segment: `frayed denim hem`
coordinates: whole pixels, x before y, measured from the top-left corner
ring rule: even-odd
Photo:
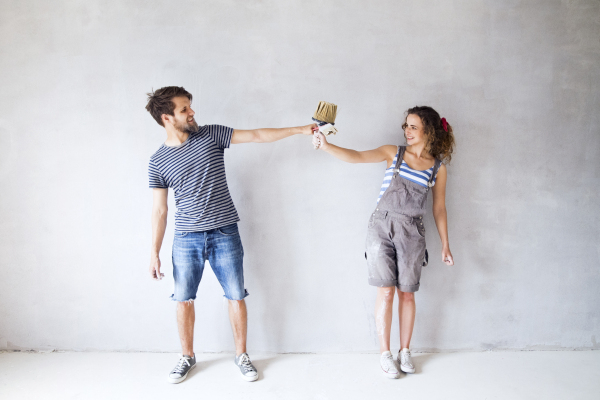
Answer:
[[[196,297],[191,298],[186,300],[179,300],[174,298],[174,294],[173,293],[170,297],[171,300],[178,302],[182,302],[191,303],[195,301]]]
[[[224,297],[228,300],[237,301],[245,299],[249,294],[247,290],[245,288],[244,290],[244,296],[240,299],[231,298],[225,294],[225,295],[222,296]]]

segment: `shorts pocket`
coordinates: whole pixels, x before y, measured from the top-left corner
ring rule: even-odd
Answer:
[[[189,232],[175,231],[175,237],[181,238],[187,236]]]
[[[369,229],[373,227],[376,221],[376,217],[375,214],[372,214],[370,218],[368,223],[368,227]]]
[[[216,229],[222,234],[228,236],[232,236],[237,234],[238,233],[238,229],[237,222],[233,224],[229,225],[218,228]]]

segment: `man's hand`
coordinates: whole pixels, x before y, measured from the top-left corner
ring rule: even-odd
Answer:
[[[314,124],[310,124],[302,127],[301,126],[302,134],[307,135],[313,135],[317,130],[318,132],[318,126],[316,123],[312,123]]]
[[[161,265],[160,260],[158,256],[153,256],[151,257],[150,266],[150,274],[152,279],[155,280],[161,280],[164,276],[164,274],[160,272],[160,269]]]

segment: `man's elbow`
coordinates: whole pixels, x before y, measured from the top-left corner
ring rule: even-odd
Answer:
[[[164,207],[157,207],[153,209],[153,215],[158,218],[162,219],[166,219],[168,212],[168,207],[166,206],[162,206]]]
[[[251,134],[251,140],[249,141],[256,143],[263,143],[268,142],[267,138],[264,135],[263,136],[259,130],[253,130]]]

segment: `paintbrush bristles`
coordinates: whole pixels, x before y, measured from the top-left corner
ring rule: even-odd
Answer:
[[[334,124],[337,112],[337,105],[323,101],[320,101],[316,111],[315,112],[313,117],[314,119],[328,123]]]

